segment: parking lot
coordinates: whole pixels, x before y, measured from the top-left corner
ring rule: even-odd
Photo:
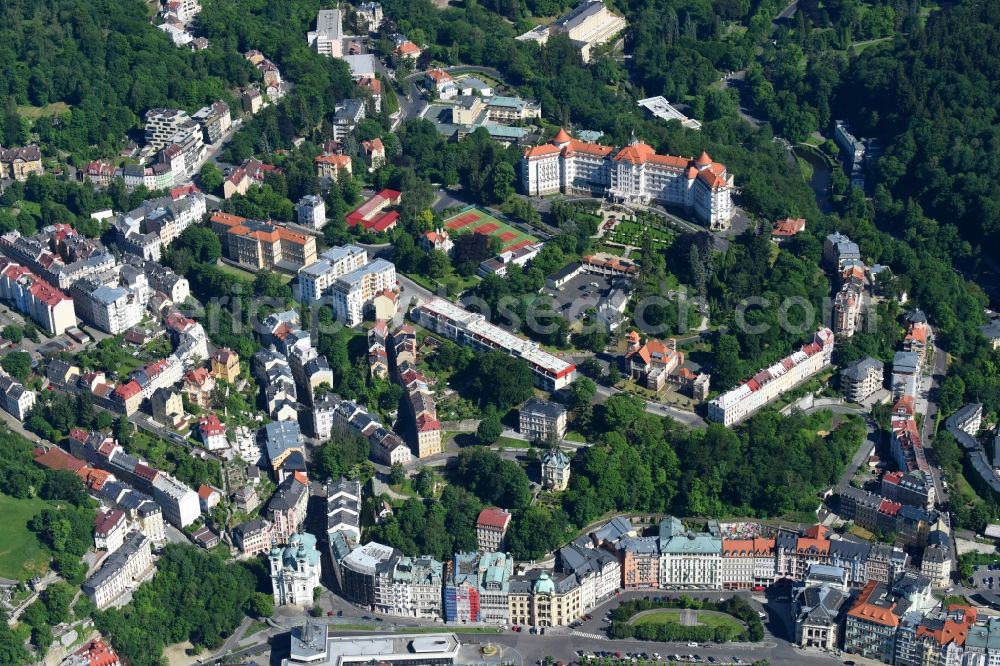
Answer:
[[[571,279],[560,289],[543,288],[541,292],[552,296],[556,303],[556,308],[571,323],[582,318],[583,314],[587,309],[592,307],[596,308],[601,299],[611,288],[612,278],[600,275],[595,275],[584,272]]]
[[[977,589],[1000,590],[1000,564],[993,564],[989,565],[984,565],[976,567],[973,573],[972,578],[974,583],[973,587]]]

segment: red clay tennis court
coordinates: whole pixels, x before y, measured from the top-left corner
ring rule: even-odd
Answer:
[[[518,237],[518,234],[510,231],[506,231],[498,236],[502,243],[507,243],[513,240]]]
[[[490,221],[475,228],[473,232],[484,235],[490,234],[499,229],[499,225]]]
[[[519,242],[509,246],[503,248],[502,252],[515,251],[532,244],[535,242],[533,239],[526,239]]]
[[[470,224],[480,219],[480,215],[475,212],[470,212],[448,222],[445,226],[452,231],[461,229]]]

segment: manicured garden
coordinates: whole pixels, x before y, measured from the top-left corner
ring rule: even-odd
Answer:
[[[644,235],[648,235],[654,243],[667,245],[672,241],[673,235],[668,231],[642,221],[622,220],[615,227],[605,238],[609,241],[637,247],[641,246]]]
[[[714,629],[724,628],[736,635],[744,629],[743,625],[732,616],[715,611],[704,610],[694,611],[683,611],[679,609],[657,609],[640,612],[629,621],[634,626],[663,625],[695,626],[702,626]],[[695,624],[688,625],[683,618],[683,613],[689,613]]]

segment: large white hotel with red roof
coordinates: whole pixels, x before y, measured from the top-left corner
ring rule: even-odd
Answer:
[[[712,229],[726,229],[734,213],[731,196],[734,188],[733,179],[725,165],[714,161],[704,152],[696,159],[657,154],[651,146],[636,140],[621,149],[573,139],[565,130],[561,129],[550,143],[526,149],[522,159],[522,189],[525,194],[539,196],[556,192],[597,194],[627,203],[654,203],[684,207]]]

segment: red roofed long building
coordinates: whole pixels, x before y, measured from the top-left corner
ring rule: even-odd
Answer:
[[[29,316],[47,332],[52,335],[60,335],[77,323],[73,300],[69,296],[31,272],[28,268],[5,259],[0,261],[0,297],[13,303],[19,311]]]
[[[400,204],[401,194],[398,190],[384,189],[346,215],[347,224],[351,227],[361,225],[365,231],[374,232],[383,232],[393,228],[396,224],[400,213],[393,211],[384,211],[388,206]]]
[[[565,130],[561,129],[550,143],[526,149],[522,158],[522,190],[525,194],[538,196],[556,192],[579,192],[609,197],[623,202],[654,203],[685,207],[712,229],[726,229],[735,211],[731,198],[734,189],[733,178],[724,164],[715,162],[704,152],[696,159],[657,154],[651,146],[636,140],[620,150],[574,139]]]
[[[834,346],[834,333],[828,328],[822,327],[813,336],[812,341],[775,364],[759,372],[748,380],[711,401],[708,408],[708,419],[728,427],[748,417],[765,405],[818,372],[830,363]]]

